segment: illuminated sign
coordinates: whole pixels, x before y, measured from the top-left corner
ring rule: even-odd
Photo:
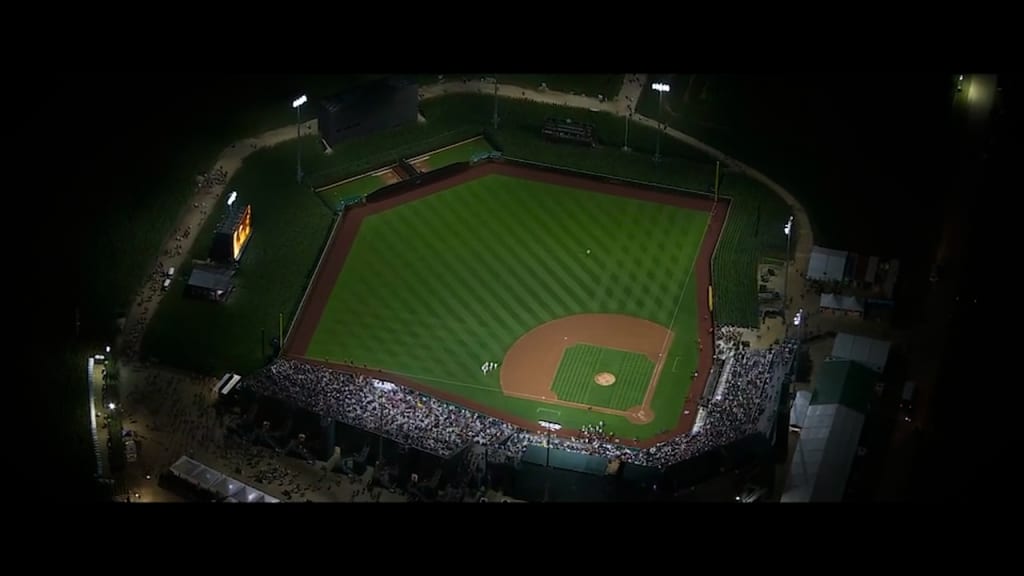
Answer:
[[[244,247],[252,232],[251,225],[251,205],[246,205],[241,218],[233,232],[233,251],[232,255],[235,260],[238,259]]]

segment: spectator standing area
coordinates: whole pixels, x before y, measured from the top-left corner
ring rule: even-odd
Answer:
[[[286,356],[398,382],[533,430],[539,420],[557,421],[570,431],[603,422],[604,430],[620,437],[654,442],[688,430],[697,410],[683,410],[688,400],[695,406],[711,363],[712,335],[707,303],[711,255],[727,210],[724,204],[711,216],[711,198],[623,185],[555,170],[531,168],[512,162],[487,162],[472,167],[461,164],[431,173],[418,182],[403,181],[367,197],[366,203],[346,208],[285,345]]]

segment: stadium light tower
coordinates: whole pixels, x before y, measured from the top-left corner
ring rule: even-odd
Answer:
[[[292,107],[296,110],[297,128],[297,181],[301,183],[302,178],[301,159],[301,106],[308,101],[308,97],[304,94],[292,101]]]
[[[784,227],[784,232],[787,238],[786,258],[784,272],[784,282],[782,298],[783,302],[783,316],[785,319],[785,312],[788,300],[788,284],[789,268],[791,253],[790,255],[793,220],[793,216],[791,215]],[[785,335],[787,338],[789,334],[789,324],[786,322]]]
[[[663,105],[662,107],[664,93],[670,92],[670,85],[666,83],[656,83],[658,82],[652,84],[652,89],[659,93],[659,111],[658,115],[659,129],[657,135],[656,146],[655,161],[660,161],[660,136],[664,126],[663,119]]]
[[[550,467],[550,458],[552,433],[563,428],[560,424],[553,422],[539,419],[538,424],[545,429],[546,435],[546,462],[544,502],[549,501]]]
[[[493,78],[494,90],[494,102],[493,123],[493,127],[496,131],[498,127],[499,118],[498,113],[498,96],[499,86],[496,74]]]
[[[628,140],[629,128],[630,120],[633,114],[633,109],[630,107],[626,116],[625,123],[625,128],[624,145],[622,150],[627,152],[631,150],[628,145]]]

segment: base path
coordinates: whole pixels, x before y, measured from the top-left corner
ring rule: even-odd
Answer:
[[[500,369],[500,383],[504,395],[627,417],[631,423],[644,424],[653,420],[654,414],[651,403],[664,362],[663,352],[671,347],[672,331],[656,323],[632,316],[617,314],[579,314],[548,322],[531,330],[518,339],[506,353]],[[586,344],[644,354],[656,365],[642,403],[623,411],[560,400],[551,388],[565,349],[577,344]]]

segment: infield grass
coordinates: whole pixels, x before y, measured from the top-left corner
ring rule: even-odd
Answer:
[[[500,175],[489,175],[364,219],[305,355],[312,358],[362,364],[405,376],[520,417],[536,420],[539,409],[555,410],[562,425],[575,428],[604,419],[608,431],[643,438],[674,426],[690,384],[689,374],[696,364],[697,303],[692,267],[708,221],[707,213]],[[664,373],[652,403],[657,417],[649,425],[634,425],[623,418],[503,396],[496,373],[481,374],[480,363],[500,359],[519,337],[547,321],[580,313],[624,313],[672,327],[679,336],[667,354],[681,368]]]
[[[560,400],[573,402],[623,411],[642,404],[654,369],[654,364],[644,354],[585,344],[577,344],[565,350],[551,388]],[[595,376],[603,371],[615,376],[615,383],[606,386],[595,383]]]

